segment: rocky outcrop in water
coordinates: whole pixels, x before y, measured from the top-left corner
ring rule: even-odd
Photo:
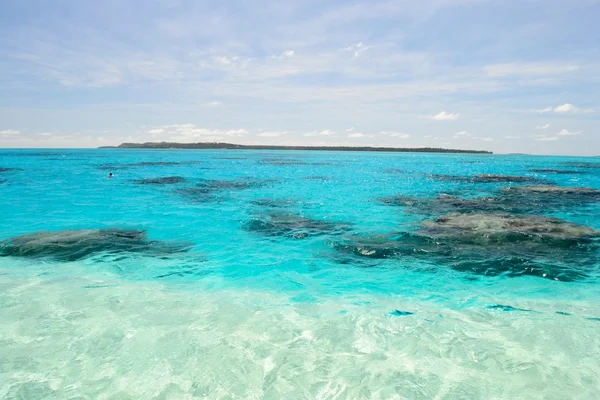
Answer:
[[[188,250],[188,245],[181,243],[173,243],[149,240],[145,232],[140,230],[114,229],[95,229],[71,230],[48,232],[39,232],[11,238],[0,242],[0,256],[7,256],[37,258],[46,258],[63,261],[72,261],[79,260],[98,253],[149,253],[155,255],[169,254]]]
[[[530,215],[489,214],[481,213],[465,214],[455,213],[423,222],[420,230],[416,231],[420,235],[435,239],[448,238],[466,243],[473,243],[477,244],[534,242],[545,243],[569,244],[600,236],[600,232],[588,227],[549,217]]]
[[[598,259],[598,240],[600,232],[590,228],[554,218],[540,216],[476,213],[472,214],[451,214],[423,222],[416,231],[366,237],[355,236],[339,242],[332,242],[332,246],[341,254],[372,260],[396,258],[411,258],[440,265],[447,265],[454,270],[480,275],[505,275],[510,276],[531,275],[551,279],[570,281],[583,279],[593,272]]]
[[[600,169],[600,163],[588,162],[566,162],[562,164],[565,166],[577,168],[598,169]]]
[[[134,183],[142,185],[169,185],[182,183],[187,181],[185,178],[177,176],[170,176],[168,177],[151,178],[145,179],[140,179],[134,180]]]
[[[20,169],[4,167],[0,167],[0,173],[4,173],[17,171]]]
[[[404,207],[411,212],[426,215],[436,215],[456,212],[469,214],[478,212],[518,214],[533,214],[538,213],[542,210],[547,211],[559,211],[589,205],[600,201],[600,190],[581,187],[566,187],[551,185],[534,185],[530,186],[516,186],[504,188],[498,191],[496,196],[476,197],[466,198],[447,195],[443,194],[435,197],[423,197],[399,195],[378,198],[381,203],[387,205]]]
[[[261,199],[257,199],[250,202],[252,205],[260,207],[269,208],[284,208],[292,206],[297,204],[301,202],[297,200],[285,199],[273,199],[263,198]]]
[[[538,185],[534,186],[530,186],[510,187],[502,189],[506,193],[538,193],[547,194],[570,195],[578,195],[585,196],[600,197],[600,190],[595,189],[591,188],[579,187],[567,187],[551,185]]]
[[[244,179],[232,180],[205,180],[192,187],[188,187],[177,189],[175,192],[195,202],[207,203],[212,202],[218,202],[223,201],[225,195],[229,192],[254,189],[258,189],[266,187],[277,181],[271,180],[264,180],[248,178],[242,178]]]
[[[497,175],[495,174],[483,174],[472,176],[451,175],[439,174],[433,174],[427,176],[435,180],[466,183],[480,184],[487,183],[531,183],[546,184],[551,182],[546,179],[528,176]]]

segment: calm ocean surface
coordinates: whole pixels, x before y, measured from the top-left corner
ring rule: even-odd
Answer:
[[[594,399],[600,397],[600,242],[600,191],[600,159],[595,158],[355,152],[108,150],[0,150],[0,399],[181,399],[186,398],[237,399]],[[591,189],[586,191],[562,190],[550,185]]]

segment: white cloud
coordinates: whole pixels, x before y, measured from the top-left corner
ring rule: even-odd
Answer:
[[[510,136],[506,136],[503,138],[508,139],[520,139],[520,137],[518,136],[512,136],[508,135]]]
[[[578,135],[582,133],[580,132],[572,132],[566,129],[563,129],[556,135],[561,136],[569,136]]]
[[[480,138],[481,141],[486,142],[490,142],[494,141],[494,139],[489,137],[484,137],[486,138]]]
[[[208,137],[212,138],[225,137],[240,137],[250,132],[245,129],[231,129],[227,130],[219,129],[213,129],[197,127],[193,124],[176,124],[174,125],[169,125],[151,130],[157,132],[162,130],[164,134],[163,136],[168,137],[172,140],[188,140],[196,138],[201,138]]]
[[[354,132],[356,133],[352,133],[347,136],[350,138],[362,138],[366,136],[364,134],[359,132]]]
[[[257,134],[257,136],[262,137],[279,137],[283,135],[287,134],[287,131],[268,131],[266,132],[262,132]]]
[[[567,103],[554,107],[548,107],[541,109],[535,110],[539,113],[548,113],[552,112],[557,113],[587,113],[595,111],[591,109],[583,109],[576,107],[573,104]]]
[[[225,56],[217,56],[213,57],[213,59],[216,63],[224,65],[231,65],[235,59],[236,58],[232,58]]]
[[[559,113],[566,113],[578,111],[578,109],[571,104],[565,104],[557,106],[554,110],[554,112]]]
[[[343,50],[353,52],[354,56],[354,57],[358,57],[364,52],[370,48],[370,46],[366,46],[363,42],[358,42],[358,43],[351,45]]]
[[[48,132],[41,132],[43,133],[38,133],[39,136],[52,136],[52,133]]]
[[[318,131],[314,131],[306,133],[302,136],[308,137],[317,136],[335,136],[336,134],[337,133],[333,131],[326,129],[328,130]]]
[[[16,135],[20,134],[20,131],[14,130],[8,129],[10,130],[2,130],[0,131],[0,135]]]
[[[552,75],[575,71],[579,69],[579,67],[574,65],[569,65],[550,63],[505,63],[503,64],[493,64],[484,67],[485,72],[492,77],[519,76],[527,75],[531,76]]]
[[[542,130],[550,128],[552,126],[549,124],[543,124],[545,125],[540,125],[536,126],[537,131],[538,130]]]
[[[555,141],[559,139],[559,137],[557,136],[551,136],[541,135],[537,135],[534,140],[541,141]]]
[[[270,57],[273,59],[278,59],[291,58],[295,56],[295,51],[293,50],[287,50],[278,55],[274,55]]]
[[[155,135],[160,134],[165,132],[165,130],[161,128],[155,128],[157,129],[152,129],[147,132],[150,134]]]
[[[451,113],[444,111],[442,111],[436,115],[428,117],[426,118],[428,118],[440,121],[449,120],[456,120],[460,117],[460,113]]]
[[[208,106],[215,107],[221,105],[221,102],[217,101],[213,101],[206,104]]]
[[[383,135],[388,135],[386,136],[402,139],[407,139],[411,137],[411,135],[403,133],[398,132],[382,131],[383,132],[379,132]]]
[[[355,129],[354,125],[353,127],[346,129],[346,132],[351,132]]]
[[[455,133],[453,136],[453,138],[458,138],[471,137],[472,135],[472,134],[466,131],[462,131]]]

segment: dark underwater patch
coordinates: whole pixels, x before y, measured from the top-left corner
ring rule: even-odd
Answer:
[[[390,314],[397,317],[403,316],[407,316],[414,315],[414,313],[413,312],[398,310],[397,309],[393,311]]]
[[[600,232],[587,227],[552,218],[528,215],[484,214],[469,214],[451,214],[424,222],[413,232],[405,232],[367,237],[356,236],[332,243],[332,247],[340,254],[357,258],[374,260],[411,258],[448,266],[456,271],[486,276],[504,275],[512,277],[527,275],[565,281],[585,280],[598,261],[598,239]]]
[[[341,234],[349,229],[349,225],[345,223],[312,219],[301,216],[289,214],[269,213],[253,218],[243,223],[242,228],[248,231],[269,237],[284,237],[296,239],[302,239],[313,236]]]
[[[547,184],[552,182],[546,179],[542,179],[534,177],[526,176],[499,175],[493,174],[483,174],[472,176],[449,175],[443,174],[432,174],[427,177],[437,180],[453,182],[478,184],[491,183],[526,183]]]
[[[497,305],[491,305],[485,308],[489,309],[506,312],[513,312],[517,311],[524,312],[531,312],[532,310],[527,309],[517,308],[507,305],[495,304]]]
[[[11,238],[0,242],[0,256],[8,256],[34,258],[46,258],[64,261],[76,261],[100,253],[147,253],[155,255],[164,255],[187,251],[190,245],[182,243],[156,241],[147,239],[146,231],[112,228],[110,229],[102,229],[72,230],[48,232],[39,232]]]
[[[185,178],[177,176],[170,176],[168,177],[160,177],[156,178],[140,179],[134,180],[134,183],[144,185],[169,185],[182,183],[187,181]]]
[[[571,314],[567,312],[559,311],[555,311],[555,314],[566,316],[571,316]]]
[[[600,163],[588,162],[566,162],[561,165],[563,165],[569,167],[577,168],[592,169],[600,169]]]
[[[284,208],[289,207],[300,203],[296,200],[286,199],[274,199],[264,198],[262,199],[258,199],[251,201],[251,204],[259,207],[272,208]]]
[[[21,169],[16,168],[0,167],[0,173],[6,173],[10,172],[21,171]]]
[[[574,207],[581,207],[595,203],[600,202],[600,190],[582,187],[568,187],[549,185],[537,185],[535,186],[519,186],[504,188],[500,191],[500,196],[505,204],[509,204],[515,209],[521,209],[533,211],[549,210],[556,211],[571,209]]]
[[[462,213],[481,213],[533,214],[541,212],[569,210],[575,207],[581,207],[595,203],[600,202],[600,190],[580,187],[566,187],[551,185],[533,185],[531,186],[518,186],[503,188],[497,192],[496,196],[466,198],[441,194],[436,197],[422,197],[399,195],[378,198],[379,202],[386,205],[404,207],[411,212],[426,215],[437,215],[455,212]]]
[[[236,180],[203,180],[194,187],[189,187],[177,189],[176,192],[196,202],[218,202],[223,201],[223,193],[237,191],[264,188],[278,181],[272,180],[266,180],[247,178]]]
[[[256,179],[248,178],[236,180],[206,180],[201,182],[196,185],[198,189],[206,191],[208,193],[218,191],[232,191],[264,188],[277,181],[271,180]]]

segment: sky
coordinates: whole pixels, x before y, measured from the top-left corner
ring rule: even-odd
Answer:
[[[600,0],[374,0],[370,1],[308,0],[233,0],[229,1],[177,0],[8,0],[0,2],[0,147],[93,147],[131,142],[163,141],[301,145],[338,145],[483,149],[501,153],[600,155]]]

